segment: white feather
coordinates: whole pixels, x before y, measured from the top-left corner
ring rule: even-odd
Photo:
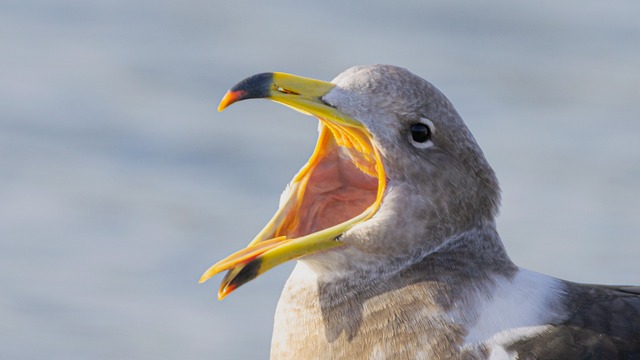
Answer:
[[[496,356],[500,353],[497,348],[515,340],[532,336],[546,329],[545,324],[559,315],[553,309],[557,307],[561,292],[561,283],[557,279],[527,270],[520,269],[513,279],[501,278],[497,279],[496,288],[489,297],[481,298],[477,307],[477,322],[470,328],[465,340],[466,345],[484,344],[491,349],[496,349]]]

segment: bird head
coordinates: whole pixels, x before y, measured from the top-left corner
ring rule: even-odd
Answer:
[[[294,177],[282,196],[278,211],[247,247],[224,259],[207,270],[201,278],[202,282],[220,272],[228,270],[218,293],[220,299],[238,287],[279,264],[294,259],[302,259],[321,274],[333,274],[361,269],[372,269],[409,261],[433,251],[458,233],[493,221],[499,206],[499,187],[494,173],[472,135],[448,99],[430,83],[402,68],[386,65],[352,67],[336,77],[331,83],[280,73],[263,73],[245,79],[228,91],[219,106],[220,111],[236,101],[254,98],[265,98],[288,106],[319,120],[319,138],[311,158]]]

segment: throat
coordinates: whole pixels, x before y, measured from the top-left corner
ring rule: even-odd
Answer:
[[[326,282],[344,282],[348,288],[357,288],[356,284],[348,285],[349,282],[366,284],[375,283],[401,275],[405,277],[409,274],[418,278],[426,278],[435,281],[460,278],[481,279],[496,275],[510,277],[518,268],[510,259],[493,224],[475,228],[439,241],[439,245],[432,247],[417,243],[406,251],[399,251],[398,239],[387,241],[381,246],[374,243],[381,239],[369,237],[372,232],[379,236],[378,224],[373,219],[374,223],[365,223],[344,234],[342,240],[346,245],[329,251],[311,255],[299,260],[319,279]],[[394,239],[382,232],[384,239]],[[362,246],[359,241],[363,242],[366,246]]]
[[[333,250],[329,253],[313,255],[299,261],[290,281],[317,288],[317,297],[328,303],[352,302],[358,299],[365,301],[380,294],[397,291],[416,286],[424,292],[424,299],[431,298],[436,306],[446,310],[451,304],[438,301],[443,298],[454,300],[466,297],[466,290],[489,291],[496,278],[512,279],[520,269],[508,257],[495,230],[485,229],[471,231],[455,236],[427,254],[418,254],[395,258],[361,253],[357,249],[347,246]]]

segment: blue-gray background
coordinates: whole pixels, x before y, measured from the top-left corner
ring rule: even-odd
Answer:
[[[513,259],[524,267],[579,282],[640,283],[640,21],[640,3],[632,0],[615,2],[553,1],[518,2],[414,1],[271,1],[5,0],[0,5],[0,359],[220,359],[265,358],[268,351],[273,313],[281,288],[293,264],[277,268],[218,303],[214,296],[220,277],[200,286],[196,280],[209,265],[246,244],[275,211],[280,191],[311,153],[316,134],[314,120],[267,101],[246,102],[217,114],[216,104],[230,86],[245,77],[262,71],[282,71],[329,80],[351,65],[377,63],[399,64],[432,81],[454,102],[497,171],[503,187],[503,206],[498,228]]]

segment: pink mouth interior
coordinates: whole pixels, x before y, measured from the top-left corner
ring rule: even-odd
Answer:
[[[358,169],[351,159],[347,151],[353,151],[337,145],[333,142],[325,149],[326,151],[318,163],[313,169],[306,187],[300,207],[292,220],[295,225],[289,228],[286,234],[288,238],[294,238],[310,234],[344,222],[359,215],[372,205],[376,199],[378,184],[378,179],[365,173]]]

